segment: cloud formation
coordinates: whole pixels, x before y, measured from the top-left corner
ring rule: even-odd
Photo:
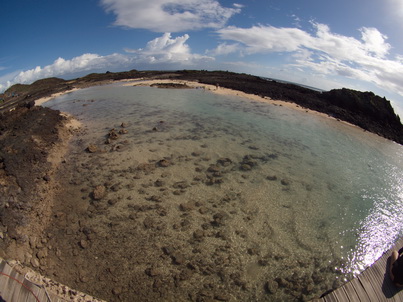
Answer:
[[[390,12],[390,15],[400,18],[403,18],[403,2],[400,0],[386,0],[386,3]],[[402,19],[398,20],[401,21],[401,20]]]
[[[97,71],[105,71],[109,69],[121,69],[126,70],[135,68],[139,65],[150,68],[154,65],[159,64],[158,67],[162,65],[166,66],[170,66],[174,69],[178,69],[207,62],[214,60],[214,58],[207,56],[192,53],[186,42],[189,38],[188,34],[172,38],[170,33],[166,33],[161,36],[149,41],[144,49],[126,49],[126,54],[119,54],[117,53],[105,56],[89,53],[78,56],[68,60],[59,58],[49,65],[43,67],[39,66],[33,69],[23,71],[0,83],[0,92],[14,84],[19,83],[28,84],[42,78],[53,77],[60,77]]]
[[[220,28],[224,26],[230,17],[239,12],[242,6],[235,3],[233,8],[225,8],[216,0],[115,0],[101,0],[102,5],[106,11],[114,13],[116,17],[115,25],[132,28],[138,28],[150,30],[156,32],[181,32],[191,30],[197,30],[207,28]]]
[[[373,83],[379,87],[399,94],[403,96],[403,64],[402,57],[388,58],[391,47],[386,41],[387,37],[374,28],[364,27],[360,29],[361,39],[340,35],[332,32],[326,24],[312,23],[315,30],[313,34],[297,28],[281,28],[270,26],[254,26],[250,28],[227,27],[217,30],[220,38],[225,41],[216,48],[212,53],[223,53],[223,49],[234,52],[238,52],[242,55],[251,54],[289,53],[294,61],[288,66],[317,72],[322,75],[341,76]]]
[[[185,43],[189,38],[188,34],[174,38],[172,38],[170,33],[166,33],[161,36],[149,41],[144,49],[139,49],[135,50],[129,49],[125,49],[126,52],[135,54],[135,61],[138,63],[147,63],[151,64],[166,63],[178,63],[182,65],[193,65],[197,64],[201,61],[209,61],[214,59],[211,57],[191,53],[190,47]]]
[[[51,64],[43,67],[39,66],[33,69],[22,71],[6,82],[0,85],[0,91],[1,91],[16,83],[20,83],[24,84],[31,83],[41,78],[54,77],[61,77],[65,75],[83,72],[89,72],[95,70],[100,70],[118,66],[122,67],[130,63],[131,59],[126,56],[119,54],[113,54],[105,56],[101,56],[96,54],[87,53],[80,56],[75,57],[70,60],[66,60],[60,57]]]

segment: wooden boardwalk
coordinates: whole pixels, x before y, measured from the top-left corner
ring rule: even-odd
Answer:
[[[65,301],[53,296],[49,298],[46,292],[42,287],[38,286],[27,280],[24,276],[20,274],[3,260],[1,258],[0,267],[0,301],[22,301],[26,302],[51,301]]]
[[[0,258],[0,302],[56,302],[79,301],[97,301],[101,302],[103,300],[96,299],[90,296],[75,290],[72,290],[66,286],[57,283],[46,278],[41,279],[45,281],[46,287],[28,280],[25,276],[19,273],[4,260]]]
[[[403,302],[403,289],[397,288],[392,282],[389,277],[389,259],[392,249],[399,250],[403,245],[403,238],[400,238],[393,248],[386,252],[372,265],[355,278],[334,291],[321,298],[319,301],[324,302],[331,302],[380,301],[398,301]]]

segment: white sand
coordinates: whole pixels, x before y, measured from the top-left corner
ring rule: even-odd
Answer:
[[[61,92],[53,94],[47,97],[45,97],[35,100],[35,105],[38,106],[39,106],[53,99],[68,93],[78,90],[78,88],[73,88],[75,89],[68,90]]]

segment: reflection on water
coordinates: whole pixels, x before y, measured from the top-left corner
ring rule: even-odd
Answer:
[[[382,171],[382,186],[375,186],[371,188],[364,188],[362,191],[362,197],[363,201],[372,205],[371,209],[366,217],[360,221],[359,230],[356,247],[349,252],[350,260],[347,266],[347,270],[357,274],[377,260],[391,245],[396,239],[402,236],[403,218],[401,214],[403,210],[403,180],[402,169],[387,163],[378,163],[376,164],[378,171]],[[400,164],[401,162],[402,153],[395,154]]]
[[[244,100],[237,97],[224,97],[200,90],[165,90],[156,88],[105,86],[76,91],[49,102],[46,106],[71,113],[83,122],[85,127],[74,143],[69,160],[72,164],[65,196],[81,198],[80,205],[92,211],[86,225],[109,244],[93,243],[94,253],[112,246],[109,235],[123,236],[119,248],[135,250],[136,246],[124,236],[135,228],[137,236],[148,237],[142,252],[148,254],[147,244],[163,246],[164,253],[150,262],[154,266],[166,269],[172,264],[167,261],[173,258],[174,270],[184,266],[191,267],[192,277],[185,277],[189,296],[192,289],[202,301],[201,287],[206,287],[205,276],[216,281],[222,291],[243,299],[281,300],[299,299],[319,295],[372,263],[402,234],[402,190],[403,154],[401,146],[336,121],[278,106]],[[107,198],[95,202],[88,191],[101,184],[107,188]],[[112,127],[118,132],[123,121],[127,133],[120,135],[118,140],[105,140]],[[97,152],[89,154],[82,151],[90,144],[96,145]],[[166,251],[168,244],[176,246],[181,256]],[[76,220],[66,218],[73,228]],[[94,261],[93,266],[102,267],[100,263]],[[155,254],[150,249],[149,260]]]

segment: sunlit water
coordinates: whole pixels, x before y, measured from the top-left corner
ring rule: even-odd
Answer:
[[[195,166],[206,169],[220,158],[231,158],[232,166],[222,178],[223,182],[209,186],[204,184],[194,185],[189,189],[194,200],[200,200],[226,192],[234,192],[242,197],[242,207],[233,209],[233,225],[228,226],[229,230],[234,230],[248,219],[252,221],[250,228],[256,228],[250,240],[260,245],[260,253],[288,254],[297,259],[307,259],[321,255],[323,261],[333,262],[335,279],[344,279],[360,272],[383,254],[403,233],[403,147],[395,143],[334,120],[284,107],[243,99],[233,96],[221,96],[199,89],[180,90],[143,87],[123,87],[115,85],[89,88],[70,93],[48,102],[45,106],[70,113],[83,123],[86,131],[80,138],[80,149],[93,143],[109,151],[110,145],[104,145],[105,136],[111,128],[119,129],[121,122],[128,123],[128,133],[124,135],[125,144],[119,152],[108,152],[101,155],[117,170],[144,162],[157,161],[165,157],[188,158],[174,167],[171,175],[174,180],[193,179]],[[241,168],[248,154],[256,164],[250,171]],[[264,278],[271,278],[252,266],[245,270]],[[202,154],[203,160],[196,161],[192,156],[194,152]],[[271,268],[278,273],[285,267]],[[240,217],[237,211],[249,214]]]

